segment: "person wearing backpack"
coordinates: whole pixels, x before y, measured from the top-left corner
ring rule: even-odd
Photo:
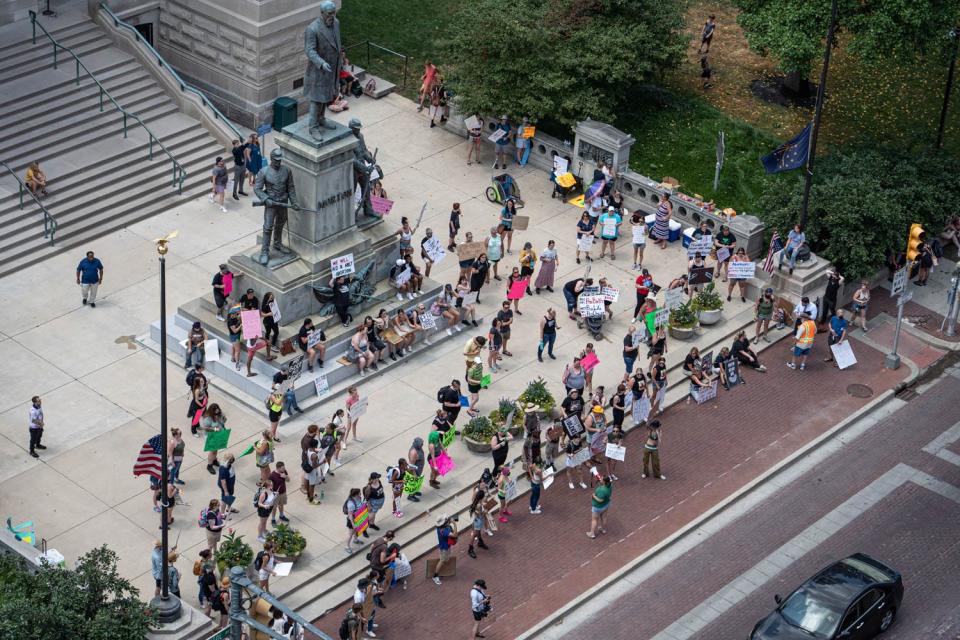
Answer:
[[[211,609],[220,614],[219,628],[225,628],[229,619],[229,611],[231,598],[230,591],[230,578],[227,576],[223,576],[220,583],[220,587],[215,591],[211,597]]]
[[[207,508],[202,510],[198,522],[198,526],[205,529],[207,544],[207,548],[212,552],[214,552],[222,534],[222,530],[225,525],[224,521],[220,513],[220,502],[216,499],[211,499]]]
[[[489,614],[491,607],[490,596],[486,593],[487,585],[483,579],[479,579],[475,581],[470,593],[471,607],[474,622],[473,625],[473,638],[484,638],[484,635],[480,634],[480,622]]]
[[[363,627],[365,622],[362,615],[362,604],[354,603],[346,614],[340,625],[338,635],[341,640],[359,640],[360,636],[360,631]]]
[[[260,484],[265,483],[269,478],[271,471],[270,465],[274,459],[274,438],[269,430],[263,430],[261,437],[254,445],[255,463],[260,471]]]
[[[255,502],[259,519],[258,528],[258,536],[257,540],[262,543],[266,540],[267,519],[273,511],[274,505],[277,499],[277,494],[273,488],[273,482],[268,478],[262,485],[256,495]]]
[[[349,533],[345,548],[346,553],[352,554],[354,551],[351,545],[354,543],[358,544],[362,544],[358,537],[354,523],[353,516],[363,505],[362,493],[360,488],[352,488],[347,499],[342,506],[342,512],[346,517],[346,523]],[[370,537],[367,532],[363,531],[364,537]]]
[[[305,460],[302,464],[302,470],[304,471],[307,488],[306,490],[308,502],[314,505],[318,505],[322,503],[316,496],[316,488],[320,481],[320,469],[321,463],[319,453],[317,449],[318,443],[317,438],[312,438],[309,442]]]
[[[272,542],[265,542],[261,551],[256,554],[254,562],[254,567],[258,573],[258,583],[260,588],[265,591],[269,592],[269,577],[276,574],[275,567],[276,560],[274,550],[274,546]]]
[[[391,486],[393,500],[392,505],[392,510],[393,516],[399,519],[403,517],[403,513],[400,509],[400,503],[404,489],[404,481],[405,475],[409,468],[406,458],[399,458],[396,466],[389,466],[386,471],[385,479]]]

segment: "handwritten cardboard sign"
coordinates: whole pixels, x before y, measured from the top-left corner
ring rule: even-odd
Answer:
[[[246,340],[252,340],[262,335],[262,328],[259,310],[245,310],[241,311],[242,337]]]
[[[687,247],[688,258],[692,258],[699,254],[705,256],[709,255],[712,249],[713,244],[712,235],[704,235],[699,238],[694,238]]]
[[[456,249],[458,258],[461,261],[474,260],[486,251],[485,243],[481,242],[464,242],[466,243],[459,244]]]
[[[355,274],[355,268],[354,257],[352,253],[351,253],[331,259],[331,275],[335,278],[341,276]]]
[[[530,220],[529,216],[521,215],[515,215],[513,219],[513,229],[521,231],[528,229]]]
[[[621,461],[625,461],[625,447],[607,442],[605,452],[605,457],[611,459]]]
[[[728,266],[728,277],[731,279],[750,279],[755,277],[756,262],[745,262],[731,261]]]
[[[370,201],[374,212],[378,214],[382,217],[388,215],[392,209],[394,201],[381,197],[373,195],[370,195]]]
[[[617,302],[619,297],[619,289],[614,287],[604,286],[601,290],[601,294],[604,298],[606,302]]]

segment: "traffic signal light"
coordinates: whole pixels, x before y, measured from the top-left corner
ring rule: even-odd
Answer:
[[[912,262],[915,261],[920,251],[920,247],[923,243],[925,239],[925,232],[923,228],[920,224],[914,223],[910,227],[906,253],[907,260]]]

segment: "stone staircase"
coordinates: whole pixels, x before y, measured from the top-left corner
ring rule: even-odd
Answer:
[[[88,244],[93,239],[156,214],[208,191],[210,170],[216,155],[230,155],[199,121],[183,114],[146,69],[133,57],[120,50],[100,27],[81,14],[64,14],[57,18],[39,20],[61,45],[71,48],[121,107],[140,117],[186,172],[181,195],[173,182],[173,163],[154,141],[151,161],[149,135],[130,117],[125,138],[123,116],[104,95],[101,112],[99,87],[81,70],[78,83],[75,59],[61,49],[57,54],[58,68],[53,67],[53,46],[38,29],[37,44],[32,44],[29,20],[0,27],[0,124],[6,134],[0,139],[0,158],[22,178],[30,161],[39,161],[48,178],[49,196],[42,201],[58,224],[54,247],[43,236],[43,215],[28,194],[21,209],[17,182],[6,172],[0,173],[0,215],[5,223],[0,231],[0,277],[72,247]]]

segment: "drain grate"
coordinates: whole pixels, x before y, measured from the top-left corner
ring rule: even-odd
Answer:
[[[871,387],[863,384],[851,384],[847,386],[846,390],[849,395],[859,398],[870,398],[874,393]]]
[[[904,388],[896,393],[895,397],[906,402],[908,402],[913,399],[919,396],[917,392],[911,388]]]

